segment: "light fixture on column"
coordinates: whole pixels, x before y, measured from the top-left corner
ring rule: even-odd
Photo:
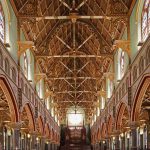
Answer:
[[[29,134],[27,134],[27,138],[30,138],[32,136]]]

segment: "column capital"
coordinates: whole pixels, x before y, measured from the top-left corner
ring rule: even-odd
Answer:
[[[34,42],[32,41],[18,41],[17,43],[19,47],[18,53],[18,57],[19,56],[23,53],[28,49],[32,49],[34,46]]]
[[[116,137],[120,135],[121,131],[119,130],[114,130],[111,135]]]
[[[11,128],[20,130],[22,123],[20,122],[11,122],[7,124],[9,128],[10,126]]]
[[[98,95],[103,97],[106,98],[106,91],[100,90],[102,91],[98,91],[97,94]]]
[[[115,40],[114,45],[116,48],[120,48],[124,51],[126,51],[130,58],[131,55],[130,42],[129,40]]]
[[[112,81],[114,80],[115,73],[111,72],[108,72],[104,73],[104,76],[108,79]]]
[[[30,131],[29,134],[33,135],[37,135],[37,132],[35,131]]]
[[[34,75],[35,81],[36,83],[40,81],[42,79],[46,78],[46,74],[44,73],[38,73],[40,74],[36,74]]]
[[[131,130],[132,129],[137,129],[135,128],[139,127],[140,123],[137,121],[133,122],[131,122],[130,125]]]

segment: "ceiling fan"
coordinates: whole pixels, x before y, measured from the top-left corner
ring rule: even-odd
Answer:
[[[82,4],[81,2],[76,8],[76,4],[75,0],[72,1],[72,7],[70,7],[67,3],[62,0],[59,0],[65,7],[69,9],[70,12],[68,16],[44,16],[36,17],[37,21],[44,19],[49,20],[72,20],[72,22],[76,22],[77,19],[103,19],[112,20],[110,19],[113,17],[104,15],[100,16],[93,16],[79,15],[79,14],[78,10],[89,0],[83,0]]]

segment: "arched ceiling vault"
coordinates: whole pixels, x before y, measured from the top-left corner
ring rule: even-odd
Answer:
[[[34,53],[42,72],[46,74],[46,78],[45,81],[50,89],[54,94],[54,99],[60,112],[65,113],[67,108],[76,105],[82,106],[85,110],[86,114],[90,114],[94,107],[94,103],[97,99],[97,92],[101,87],[102,76],[108,69],[110,65],[110,58],[113,58],[114,51],[112,47],[113,45],[113,41],[121,38],[127,25],[129,13],[133,6],[133,0],[62,0],[11,0],[12,5],[19,19],[18,24],[24,32],[24,34],[29,41],[33,41],[35,46]]]

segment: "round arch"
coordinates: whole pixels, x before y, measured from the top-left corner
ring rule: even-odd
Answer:
[[[131,113],[131,121],[137,121],[140,114],[141,108],[142,103],[143,99],[144,96],[146,91],[150,84],[150,75],[148,75],[150,74],[146,75],[142,78],[141,83],[140,83],[138,88],[137,89],[133,102],[133,105]]]
[[[52,133],[51,137],[54,142],[55,138],[54,140],[55,136],[55,135],[53,127],[52,129]]]
[[[105,139],[107,135],[107,128],[106,123],[104,123],[102,124],[101,135],[102,139]]]
[[[29,103],[27,103],[23,106],[22,110],[21,114],[22,112],[22,118],[23,116],[23,112],[26,112],[28,121],[30,122],[28,124],[29,130],[34,131],[35,131],[35,126],[34,117],[31,107]]]
[[[110,115],[108,119],[107,125],[108,133],[109,137],[111,135],[113,128],[113,117]]]
[[[128,118],[130,113],[129,113],[128,106],[125,103],[121,102],[118,109],[118,107],[117,118],[116,118],[116,128],[118,130],[122,129],[120,128],[122,123],[122,119],[123,119],[123,117],[126,111],[127,111]],[[129,119],[129,118],[128,119]]]
[[[37,120],[37,123],[40,134],[43,135],[44,129],[44,125],[43,120],[41,116],[39,116]]]
[[[48,123],[46,123],[45,126],[44,131],[44,135],[46,138],[50,138],[50,129]]]
[[[30,130],[35,131],[35,126],[34,117],[31,107],[29,103],[26,103],[23,107],[22,112],[22,114],[24,110],[26,112],[29,123],[28,126]]]
[[[0,77],[0,87],[4,93],[6,97],[9,107],[10,111],[11,119],[12,122],[18,122],[19,120],[19,111],[17,105],[17,101],[15,96],[11,88],[11,86],[7,80],[8,79],[6,79],[2,77]]]
[[[97,139],[99,142],[101,138],[100,129],[100,128],[98,128],[97,135]]]

